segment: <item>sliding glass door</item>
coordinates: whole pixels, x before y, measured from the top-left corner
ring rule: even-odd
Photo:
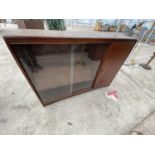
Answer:
[[[95,43],[97,44],[38,44],[25,44],[11,45],[16,55],[19,59],[22,65],[30,79],[37,92],[44,103],[48,103],[71,95],[79,91],[90,88],[92,87],[97,71],[105,50],[105,44]]]

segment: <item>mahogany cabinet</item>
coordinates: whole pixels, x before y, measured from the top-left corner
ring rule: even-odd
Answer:
[[[61,99],[69,97],[75,95],[98,88],[108,86],[112,81],[137,41],[136,39],[125,35],[121,33],[102,32],[79,32],[57,31],[31,30],[17,30],[15,31],[9,31],[4,34],[4,39],[10,51],[32,88],[40,100],[43,105],[46,105]]]

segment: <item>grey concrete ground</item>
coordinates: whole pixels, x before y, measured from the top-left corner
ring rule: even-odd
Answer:
[[[132,129],[130,133],[132,134],[136,134],[139,133],[145,135],[154,135],[155,133],[155,112],[152,113],[146,117],[145,117],[143,121],[138,124],[136,125],[138,126],[136,126]]]
[[[145,70],[141,68],[137,65],[133,66],[128,66],[124,65],[119,72],[112,83],[109,87],[103,88],[83,94],[63,100],[45,107],[43,107],[31,89],[28,83],[23,76],[1,37],[0,38],[0,134],[127,134],[132,130],[139,130],[147,134],[155,134],[155,126],[149,123],[154,121],[154,115],[149,116],[150,112],[152,115],[155,108],[155,61],[151,64],[153,68],[151,71]],[[155,50],[155,46],[151,46],[143,45],[139,52],[136,53],[137,63],[146,61]],[[113,89],[117,90],[119,99],[116,101],[110,100],[105,97],[105,92]],[[152,130],[148,132],[144,132],[142,123],[145,122],[145,130]],[[148,123],[146,123],[148,119]]]

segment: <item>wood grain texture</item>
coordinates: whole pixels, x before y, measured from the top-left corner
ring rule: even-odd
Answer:
[[[129,36],[119,32],[101,32],[91,31],[87,32],[81,31],[63,31],[45,30],[34,30],[21,29],[17,30],[12,30],[14,31],[8,30],[4,31],[3,36],[12,37],[29,37],[52,38],[72,38],[79,39],[77,38],[88,39],[96,39],[94,38],[101,39],[111,39],[116,40],[120,39],[127,40],[136,40],[136,38],[134,37]]]
[[[119,70],[122,65],[132,49],[135,43],[129,42],[120,42],[118,43],[112,43],[107,52],[105,56],[104,58],[103,56],[103,60],[100,66],[98,74],[95,82],[94,87],[109,86],[116,74]]]

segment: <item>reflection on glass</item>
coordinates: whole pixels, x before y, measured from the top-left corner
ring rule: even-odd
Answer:
[[[106,46],[106,44],[102,44],[98,43],[98,44],[52,44],[49,45],[43,44],[36,45],[36,44],[29,45],[25,44],[21,45],[11,45],[15,53],[20,60],[24,68],[32,82],[43,102],[46,103],[68,96],[74,93],[74,92],[89,88],[91,88],[98,68],[100,63],[100,61],[103,56]]]
[[[74,65],[73,82],[73,92],[74,92],[85,89],[92,87],[93,82],[100,63],[100,61],[103,56],[105,48],[104,44],[100,45],[101,44],[85,44],[81,45],[82,44],[78,45],[73,45],[75,46],[74,55]]]

